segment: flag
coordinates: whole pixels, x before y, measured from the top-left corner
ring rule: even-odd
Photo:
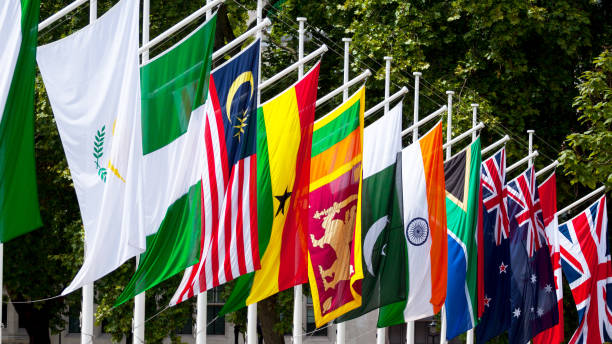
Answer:
[[[554,292],[554,277],[545,232],[539,194],[536,185],[534,168],[531,167],[506,185],[506,199],[509,217],[510,249],[511,281],[511,323],[509,331],[509,342],[514,343],[525,343],[539,333],[555,325],[558,321],[558,314],[556,296]]]
[[[308,183],[310,175],[310,154],[320,63],[316,64],[304,77],[291,87],[259,107],[257,117],[257,205],[258,241],[261,269],[238,278],[232,293],[220,312],[220,316],[254,303],[294,286],[305,283],[307,279],[306,262],[307,256],[306,245],[308,201]]]
[[[559,238],[563,272],[569,283],[578,313],[578,327],[568,343],[594,344],[612,341],[612,269],[610,251],[608,244],[607,224],[608,226],[606,199],[605,195],[587,209],[572,219],[559,226]]]
[[[431,130],[416,142],[403,149],[401,155],[401,164],[403,195],[404,240],[408,251],[407,300],[383,307],[379,311],[378,327],[385,327],[421,319],[438,313],[445,301],[447,290],[447,226],[445,198],[444,160],[442,146],[442,123],[438,122]]]
[[[205,123],[206,113],[214,111],[209,84],[216,19],[215,15],[176,45],[141,67],[142,109],[141,115],[143,160],[142,171],[144,216],[147,223],[146,251],[142,255],[136,271],[116,301],[116,306],[153,287],[199,261],[202,235],[202,217],[203,177],[207,172],[205,168]]]
[[[481,166],[482,210],[483,243],[484,269],[484,293],[483,300],[484,310],[476,330],[476,337],[477,343],[484,343],[507,330],[510,326],[511,319],[510,302],[510,278],[511,274],[509,236],[509,225],[508,210],[505,195],[506,157],[504,147],[502,149],[483,162]]]
[[[401,101],[385,115],[364,129],[362,205],[362,265],[364,272],[362,283],[362,306],[342,316],[338,321],[344,321],[358,317],[382,306],[401,301],[406,299],[406,248],[403,237],[403,222],[401,214],[401,181],[396,177],[401,176],[397,161],[402,148],[401,128],[402,124],[402,106]]]
[[[548,242],[551,262],[553,270],[559,318],[558,324],[551,328],[538,334],[533,340],[533,344],[555,344],[562,343],[564,339],[563,304],[563,296],[562,273],[560,257],[559,234],[557,214],[556,181],[556,176],[554,172],[550,177],[545,180],[538,188],[539,193],[546,236]]]
[[[342,104],[316,122],[313,131],[309,202],[310,202],[308,236],[308,274],[316,326],[318,327],[360,306],[362,302],[361,289],[362,272],[361,219],[362,166],[365,97],[365,88],[363,85],[358,91]]]
[[[449,159],[444,164],[446,195],[446,208],[448,239],[448,268],[447,291],[445,305],[447,328],[446,339],[450,340],[474,327],[477,321],[477,296],[478,262],[477,229],[480,210],[480,170],[481,166],[480,137],[469,146]]]
[[[0,157],[0,228],[0,242],[4,243],[11,239],[40,227],[42,223],[39,211],[34,156],[34,91],[36,67],[35,65],[39,15],[39,0],[3,0],[0,4],[0,72]]]
[[[139,118],[141,104],[140,100],[138,4],[138,0],[121,0],[95,22],[65,38],[38,48],[37,60],[56,121],[78,200],[85,232],[85,257],[83,265],[69,286],[63,291],[64,295],[98,279],[109,273],[131,258],[144,251],[145,247],[140,181],[141,131]]]
[[[257,183],[256,144],[257,126],[257,93],[260,46],[260,41],[256,40],[242,52],[213,71],[210,78],[210,94],[214,112],[206,113],[205,136],[206,158],[202,185],[203,189],[202,209],[203,227],[201,240],[199,262],[186,269],[182,280],[170,303],[174,305],[202,292],[260,268],[260,263],[257,242],[257,214],[256,209]]]

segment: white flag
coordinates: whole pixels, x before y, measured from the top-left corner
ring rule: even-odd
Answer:
[[[85,231],[85,260],[81,269],[63,294],[69,293],[108,274],[132,257],[144,252],[146,242],[141,205],[142,185],[140,174],[142,152],[140,118],[140,95],[138,21],[139,17],[138,0],[122,0],[93,23],[66,38],[38,48],[37,59],[56,120],[77,194]]]

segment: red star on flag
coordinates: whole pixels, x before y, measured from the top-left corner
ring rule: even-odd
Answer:
[[[508,265],[505,265],[502,260],[500,267],[499,265],[499,270],[500,274],[502,273],[506,273],[507,271],[507,269]]]
[[[489,304],[492,299],[488,297],[485,295],[484,299],[484,303],[483,301],[485,307],[489,307]]]

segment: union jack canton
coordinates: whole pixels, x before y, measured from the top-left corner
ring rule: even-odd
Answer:
[[[568,344],[592,344],[612,341],[612,269],[611,260],[607,238],[607,219],[606,200],[605,195],[603,197],[577,216],[559,226],[560,236],[560,250],[562,262],[562,270],[570,285],[579,316],[579,325]]]

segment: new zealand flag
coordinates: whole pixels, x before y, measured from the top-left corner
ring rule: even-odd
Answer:
[[[483,343],[507,330],[510,326],[511,319],[510,306],[510,280],[511,274],[508,213],[504,195],[506,159],[504,147],[494,155],[483,162],[481,167],[482,207],[482,217],[484,257],[484,297],[482,301],[484,305],[484,311],[479,324],[476,328],[476,335],[477,343]]]
[[[535,178],[535,169],[531,167],[506,185],[506,199],[509,217],[511,281],[511,324],[509,332],[509,342],[520,344],[526,343],[537,334],[557,324],[558,320],[558,312],[553,271],[546,237],[538,191]]]

